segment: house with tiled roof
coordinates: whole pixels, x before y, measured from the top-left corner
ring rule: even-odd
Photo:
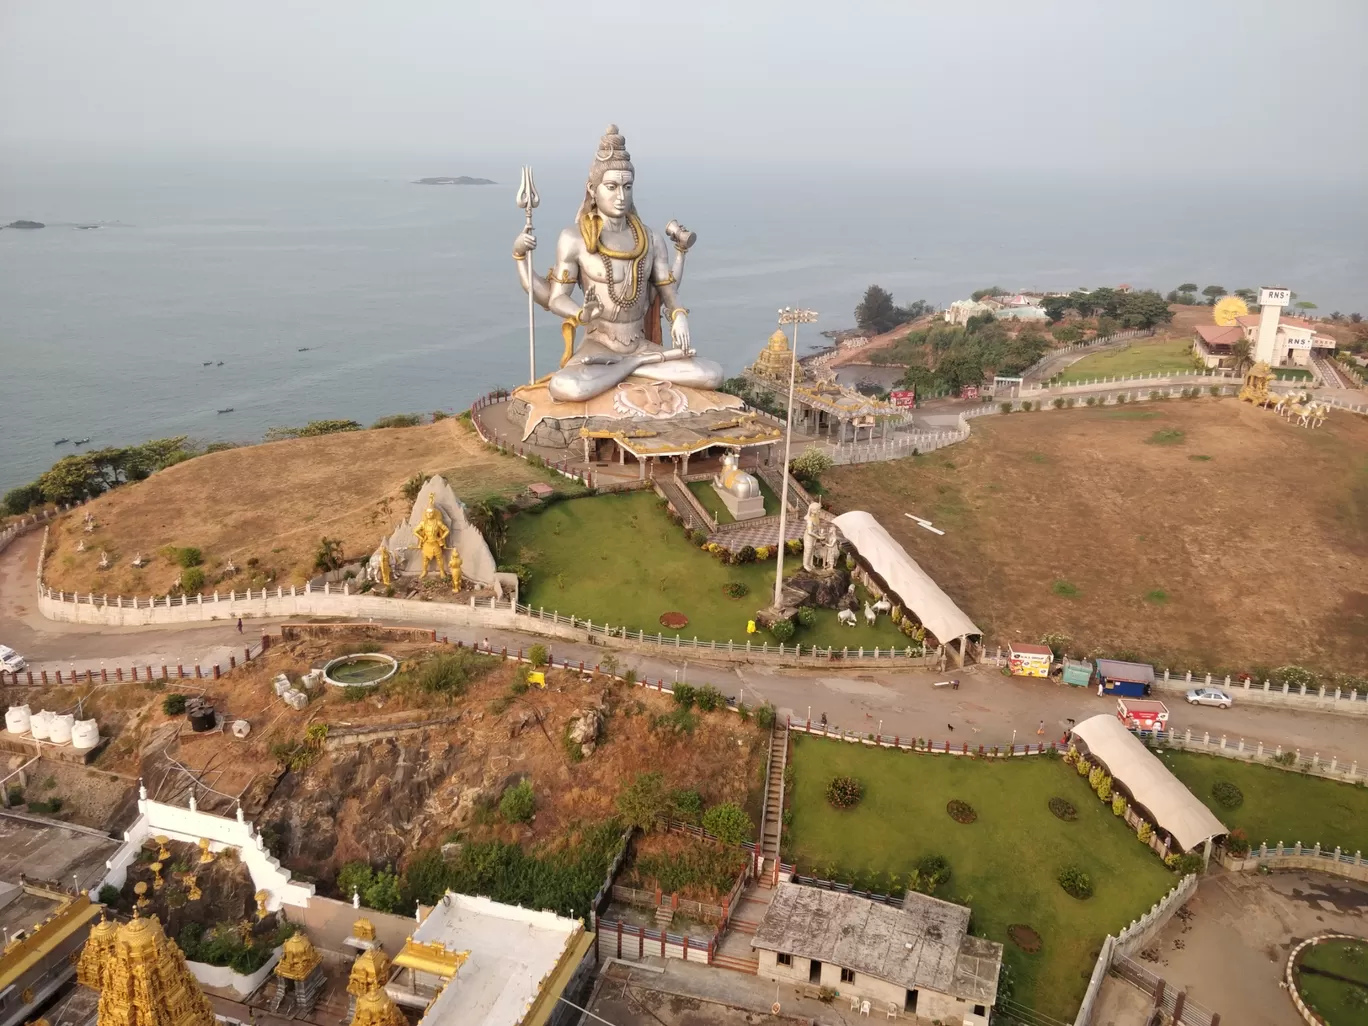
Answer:
[[[1278,316],[1265,345],[1271,352],[1270,367],[1311,367],[1312,355],[1333,356],[1338,341],[1332,336],[1318,332],[1315,323],[1299,318]],[[1240,315],[1232,325],[1198,325],[1195,330],[1194,353],[1210,368],[1230,365],[1234,344],[1241,340],[1249,342],[1252,358],[1258,346],[1263,313]]]

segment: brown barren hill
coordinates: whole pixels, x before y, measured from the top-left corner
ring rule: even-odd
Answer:
[[[976,420],[968,442],[913,459],[832,470],[825,478],[836,510],[868,509],[984,630],[990,646],[1059,631],[1072,639],[1071,650],[1098,655],[1126,653],[1178,669],[1230,672],[1297,663],[1328,671],[1363,673],[1368,644],[1368,420],[1336,409],[1320,430],[1302,429],[1269,411],[1233,400],[1203,399],[1014,414]],[[904,512],[932,519],[944,537],[919,529]]]
[[[223,589],[300,584],[312,574],[321,537],[340,540],[347,560],[358,559],[373,551],[383,535],[410,512],[401,487],[412,476],[442,473],[466,503],[494,496],[515,494],[536,480],[574,489],[573,483],[487,447],[462,419],[451,418],[427,425],[347,432],[248,446],[201,456],[105,494],[52,526],[44,574],[49,586],[70,591],[132,595],[165,594],[179,582],[180,568],[165,550],[169,547],[195,547],[203,551],[206,592],[223,580]],[[93,533],[83,533],[83,512],[93,513],[99,528]],[[101,551],[107,551],[114,566],[103,572],[97,567]],[[229,558],[241,572],[230,578],[222,577]],[[139,553],[152,561],[140,570],[130,564]],[[87,550],[76,551],[83,538]]]

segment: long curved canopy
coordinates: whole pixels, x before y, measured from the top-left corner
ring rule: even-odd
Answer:
[[[1158,826],[1169,833],[1186,852],[1199,849],[1207,839],[1227,834],[1228,830],[1202,802],[1136,737],[1114,715],[1100,714],[1077,723],[1071,732],[1084,742],[1089,753],[1101,761],[1114,780],[1121,782],[1139,804],[1153,815]]]
[[[982,632],[870,513],[862,511],[851,511],[835,517],[834,522],[859,555],[883,580],[901,602],[942,645],[962,637],[981,636]]]

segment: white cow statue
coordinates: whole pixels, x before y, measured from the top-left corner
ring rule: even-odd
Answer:
[[[857,626],[857,619],[856,614],[851,610],[847,609],[843,609],[838,612],[838,620],[841,624],[852,627]]]
[[[867,601],[864,610],[864,614],[867,625],[874,625],[877,618],[877,614],[872,606]]]
[[[876,602],[872,607],[876,613],[887,614],[891,612],[892,604],[887,598],[883,598]]]

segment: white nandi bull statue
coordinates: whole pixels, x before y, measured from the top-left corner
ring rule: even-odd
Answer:
[[[890,614],[892,607],[890,600],[885,597],[874,603],[872,608],[876,613],[883,614]]]
[[[838,621],[845,626],[854,627],[857,625],[857,617],[853,610],[843,609],[838,612]]]
[[[877,619],[877,614],[872,606],[866,601],[864,609],[864,615],[866,623],[871,626],[875,624]]]

